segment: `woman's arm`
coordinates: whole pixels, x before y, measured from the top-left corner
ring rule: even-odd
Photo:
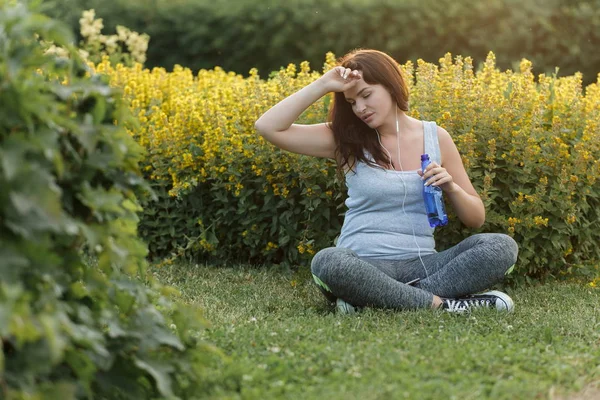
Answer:
[[[472,184],[466,172],[457,148],[448,132],[442,128],[438,126],[438,135],[440,146],[442,163],[441,167],[433,162],[423,175],[426,180],[435,174],[435,177],[430,184],[441,187],[449,199],[456,214],[463,224],[470,227],[477,228],[481,227],[485,221],[485,209],[483,203]]]
[[[302,125],[294,123],[304,110],[330,91],[345,91],[357,83],[361,78],[358,71],[351,71],[342,67],[336,67],[315,81],[281,101],[266,112],[256,121],[255,128],[265,139],[282,149],[296,153],[320,157],[335,158],[335,144],[333,133],[326,124]]]

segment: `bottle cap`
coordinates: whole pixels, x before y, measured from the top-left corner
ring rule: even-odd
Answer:
[[[421,161],[429,160],[429,156],[428,154],[425,154],[421,155]]]

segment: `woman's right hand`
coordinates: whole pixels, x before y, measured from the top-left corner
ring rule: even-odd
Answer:
[[[343,92],[353,87],[362,77],[360,71],[347,68],[340,66],[338,66],[333,68],[326,73],[319,79],[322,83],[327,92]]]

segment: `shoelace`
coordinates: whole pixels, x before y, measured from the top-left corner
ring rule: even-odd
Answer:
[[[471,308],[480,307],[491,307],[491,300],[487,299],[450,299],[452,300],[447,300],[448,310],[453,311],[461,312],[466,311]]]

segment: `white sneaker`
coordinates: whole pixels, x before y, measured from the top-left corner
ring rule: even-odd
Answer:
[[[357,313],[359,309],[339,298],[337,298],[336,301],[336,306],[338,313],[343,314],[348,314],[348,315]]]
[[[499,311],[511,312],[514,308],[514,302],[507,294],[499,291],[491,291],[483,293],[472,295],[454,299],[443,298],[441,308],[449,312],[460,313],[467,312],[474,308],[494,308]]]

